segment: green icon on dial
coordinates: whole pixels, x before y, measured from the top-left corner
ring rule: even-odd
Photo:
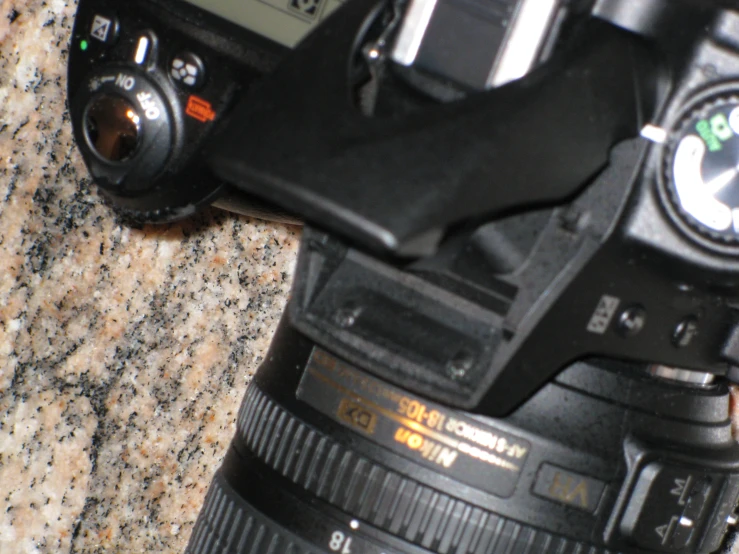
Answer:
[[[674,148],[671,162],[669,183],[674,200],[680,209],[681,216],[694,228],[712,238],[722,241],[739,241],[739,98],[724,102],[712,102],[701,110],[694,111],[692,116],[683,125]]]

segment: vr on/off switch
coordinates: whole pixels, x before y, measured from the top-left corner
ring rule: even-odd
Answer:
[[[660,462],[652,462],[642,469],[621,521],[620,527],[622,534],[643,548],[666,552],[677,552],[687,548],[695,552],[693,547],[701,542],[707,520],[711,515],[711,509],[724,484],[724,475],[717,473],[707,473],[699,468],[692,468],[670,465]]]
[[[190,52],[182,52],[173,57],[170,67],[170,75],[173,81],[181,87],[185,89],[196,90],[203,86],[206,78],[205,71],[205,67],[201,59],[196,55]]]

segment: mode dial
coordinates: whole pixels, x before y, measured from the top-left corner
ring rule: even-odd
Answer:
[[[669,194],[679,216],[692,229],[715,243],[739,245],[739,91],[736,96],[728,95],[706,101],[689,111],[678,126],[666,160],[667,185]]]

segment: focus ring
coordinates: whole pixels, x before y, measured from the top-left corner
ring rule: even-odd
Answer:
[[[238,416],[236,443],[245,447],[264,464],[292,482],[347,513],[396,536],[440,554],[558,554],[566,552],[586,552],[590,554],[608,554],[612,551],[568,539],[503,517],[421,484],[386,468],[352,451],[298,419],[269,397],[253,383],[248,390]]]
[[[269,520],[248,504],[233,490],[219,471],[215,476],[196,524],[185,554],[319,554],[316,550],[310,548],[299,538],[275,523]]]

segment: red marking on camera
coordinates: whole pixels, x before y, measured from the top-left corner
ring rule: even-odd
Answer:
[[[185,114],[203,123],[214,121],[217,115],[213,108],[211,103],[197,96],[193,95],[189,98],[186,108]]]

